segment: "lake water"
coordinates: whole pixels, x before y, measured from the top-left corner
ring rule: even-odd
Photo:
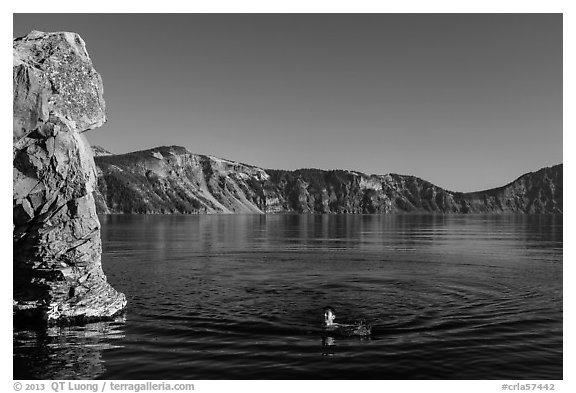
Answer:
[[[14,377],[53,379],[507,379],[562,379],[563,312],[562,281],[562,216],[368,215],[212,215],[208,216],[101,216],[104,270],[113,286],[127,295],[129,305],[125,316],[112,322],[90,324],[86,326],[14,331]],[[338,321],[365,319],[374,325],[371,338],[329,336],[322,331],[322,308],[327,305],[335,307]]]

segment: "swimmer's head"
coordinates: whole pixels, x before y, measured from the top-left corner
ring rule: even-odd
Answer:
[[[334,321],[335,317],[336,317],[334,308],[328,306],[324,308],[324,316],[325,324],[326,326],[330,326],[334,324]]]

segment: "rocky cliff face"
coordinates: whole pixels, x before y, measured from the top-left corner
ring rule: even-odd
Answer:
[[[164,147],[121,155],[102,156],[97,157],[99,194],[96,198],[99,212],[126,213],[261,213],[265,211],[265,199],[261,188],[269,177],[264,170],[252,166],[208,156],[191,154],[184,147]]]
[[[125,296],[115,290],[108,284],[101,266],[100,226],[96,212],[93,195],[96,185],[96,171],[91,150],[81,133],[100,126],[105,122],[105,109],[100,75],[94,70],[82,39],[75,33],[46,33],[35,31],[25,37],[13,40],[13,203],[14,284],[13,301],[15,318],[36,318],[52,323],[63,321],[71,322],[107,318],[119,313],[126,305]]]
[[[462,212],[487,213],[491,212],[504,213],[514,213],[518,212],[532,214],[561,214],[563,210],[563,164],[541,169],[539,171],[525,174],[509,184],[502,187],[484,191],[464,194],[459,193],[455,194],[462,207]]]
[[[368,175],[354,171],[305,169],[295,171],[265,170],[253,166],[209,156],[192,154],[182,147],[172,146],[126,154],[96,157],[98,176],[97,208],[100,213],[279,213],[287,212],[306,213],[552,213],[562,213],[562,164],[530,173],[501,188],[474,193],[457,193],[445,190],[419,178],[394,174],[382,175]]]

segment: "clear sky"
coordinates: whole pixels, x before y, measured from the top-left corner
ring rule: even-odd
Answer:
[[[504,185],[522,174],[562,162],[562,14],[163,14],[14,15],[14,38],[33,30],[78,32],[84,39],[94,64],[102,76],[109,123],[87,134],[89,140],[117,154],[164,145],[181,145],[196,153],[209,154],[268,168],[295,169],[299,168],[348,169],[377,174],[395,173],[415,175],[453,191],[472,191]]]

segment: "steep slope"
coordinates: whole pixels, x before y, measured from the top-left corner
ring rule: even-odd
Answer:
[[[305,169],[294,171],[269,171],[272,183],[267,185],[271,190],[270,194],[279,196],[274,211],[288,211],[304,213],[390,213],[423,211],[438,212],[456,212],[451,194],[432,184],[416,177],[391,174],[382,176],[368,175],[357,172],[339,170],[329,171],[314,169]]]
[[[269,178],[264,170],[255,167],[213,157],[192,154],[182,147],[172,146],[159,148],[120,155],[97,157],[100,195],[96,195],[97,205],[100,212],[126,213],[263,213],[265,208],[261,185]]]
[[[100,156],[108,156],[113,154],[109,151],[105,149],[100,146],[96,145],[92,145],[91,147],[92,147],[93,156],[95,157]]]
[[[295,171],[267,170],[210,156],[192,154],[182,147],[170,146],[126,154],[95,157],[98,168],[98,191],[95,196],[99,213],[283,213],[289,212],[304,213],[535,213],[562,213],[562,165],[527,174],[501,188],[473,193],[457,193],[445,190],[417,177],[393,174],[383,175],[367,175],[359,172],[339,170],[300,169]]]
[[[563,209],[563,165],[559,164],[553,167],[543,168],[538,171],[525,174],[509,184],[502,187],[484,191],[456,195],[462,206],[462,212],[492,212],[513,213],[518,212],[534,214],[553,214],[562,213]]]

